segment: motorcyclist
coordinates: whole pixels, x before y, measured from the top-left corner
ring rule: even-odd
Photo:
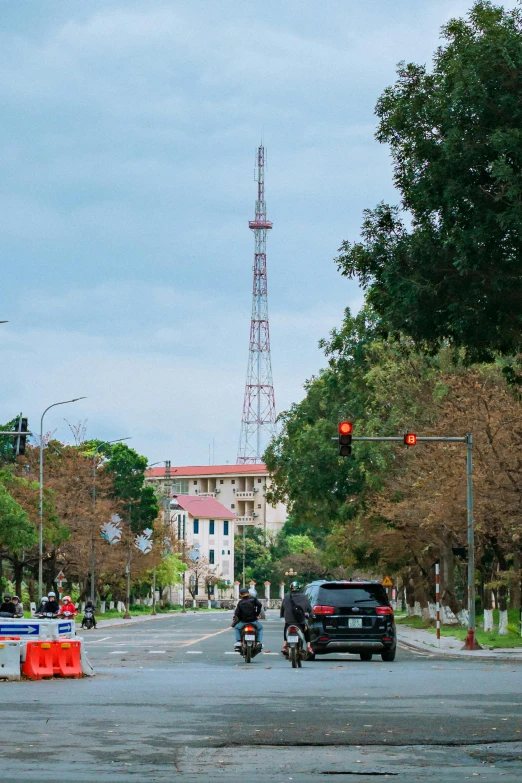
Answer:
[[[47,600],[45,604],[42,599],[42,608],[41,612],[46,614],[51,613],[55,616],[59,611],[60,607],[56,599],[56,595],[54,591],[49,591],[47,596]]]
[[[74,617],[77,613],[77,609],[72,601],[70,596],[66,596],[63,598],[63,602],[59,612],[60,615],[70,614]]]
[[[236,640],[234,649],[237,651],[241,649],[241,629],[247,624],[253,624],[258,630],[257,638],[258,648],[262,650],[263,627],[258,619],[262,609],[262,604],[256,597],[252,597],[246,587],[239,588],[239,601],[235,610],[232,627],[234,627]]]
[[[0,605],[0,613],[9,614],[13,617],[17,616],[16,615],[16,607],[12,600],[11,593],[5,593],[3,602]]]
[[[302,630],[307,646],[307,652],[314,654],[310,642],[310,631],[307,622],[307,620],[312,611],[312,607],[307,595],[301,592],[301,587],[298,581],[293,581],[290,585],[290,592],[285,595],[281,607],[280,616],[285,618],[284,637],[282,652],[285,656],[287,653],[287,642],[286,638],[288,626],[292,624],[297,626]]]
[[[15,609],[15,617],[19,618],[23,618],[24,616],[23,606],[18,596],[17,595],[13,595],[12,600],[13,605],[14,603]]]
[[[96,628],[95,609],[93,602],[89,599],[86,603],[84,612],[84,616],[82,620],[82,628],[86,627],[85,626],[86,621],[88,614],[92,620],[93,624],[93,628],[97,629]]]

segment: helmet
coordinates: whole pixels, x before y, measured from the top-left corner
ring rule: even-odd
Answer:
[[[244,587],[241,587],[239,590],[239,595],[244,595],[242,596],[250,595],[248,588]]]
[[[47,597],[49,598],[53,597],[54,599],[56,596],[56,595],[54,591],[49,591]]]
[[[299,592],[301,588],[300,583],[296,581],[294,581],[290,583],[290,591],[295,592]]]
[[[11,594],[9,593],[4,593],[4,600],[10,600],[11,598]]]
[[[12,600],[16,600],[18,601],[20,600],[18,596],[17,595],[13,595],[12,598]]]
[[[70,596],[64,596],[63,601],[72,602],[72,600]]]

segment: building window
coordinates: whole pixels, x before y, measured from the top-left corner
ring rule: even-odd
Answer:
[[[235,479],[232,479],[231,482],[231,484],[235,484]]]
[[[209,564],[213,565],[214,563],[215,565],[215,550],[211,549],[209,551]]]
[[[228,521],[224,521],[223,526],[223,534],[224,536],[228,536],[229,534],[229,523]]]
[[[214,535],[215,533],[215,524],[214,520],[210,520],[209,523],[209,535]]]
[[[262,483],[262,479],[260,478],[257,479],[258,483]]]
[[[231,509],[234,509],[235,508],[235,504],[231,504]]]
[[[193,482],[194,485],[197,485],[198,483],[197,479],[196,481],[195,479]]]
[[[232,554],[231,553],[230,549],[229,551],[228,549],[228,555]]]
[[[222,550],[222,555],[225,555],[225,550]]]
[[[262,505],[260,504],[258,504],[258,508],[261,509],[262,507]]]
[[[222,479],[220,479],[220,484],[224,484],[224,480]]]
[[[193,531],[194,535],[200,534],[199,533],[199,519],[194,519],[193,522]]]

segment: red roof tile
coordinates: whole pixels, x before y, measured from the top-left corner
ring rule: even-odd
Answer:
[[[171,467],[170,472],[172,478],[179,478],[201,476],[246,475],[267,475],[267,470],[265,465],[261,463],[256,464],[224,465],[202,466],[185,466]],[[146,471],[147,477],[163,477],[165,474],[165,467],[155,467]]]
[[[183,495],[174,495],[181,509],[187,511],[192,517],[210,519],[228,519],[232,520],[236,518],[235,514],[213,498]]]

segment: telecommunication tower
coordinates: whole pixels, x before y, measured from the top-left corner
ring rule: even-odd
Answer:
[[[241,429],[237,463],[241,464],[262,462],[262,456],[270,438],[276,434],[276,415],[271,363],[267,293],[266,242],[267,231],[272,229],[272,222],[267,220],[264,187],[265,152],[262,144],[257,150],[257,177],[258,191],[255,209],[255,219],[249,222],[249,228],[254,231],[255,243],[252,313],[251,319],[249,353]]]

